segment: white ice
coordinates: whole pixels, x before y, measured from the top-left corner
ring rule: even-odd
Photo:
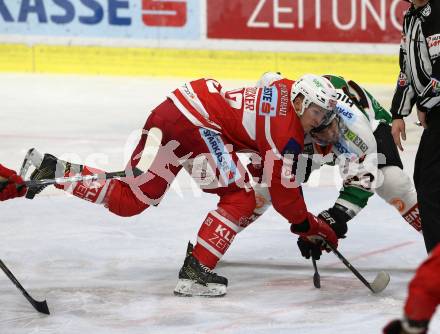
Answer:
[[[381,329],[389,320],[401,316],[408,283],[418,265],[426,256],[422,237],[406,224],[396,211],[376,196],[372,197],[367,208],[350,224],[348,238],[341,241],[339,249],[370,282],[381,269],[390,273],[391,281],[387,289],[379,295],[373,295],[340,262],[333,254],[327,254],[318,262],[322,287],[319,291],[312,284],[312,264],[301,257],[287,223],[272,210],[238,236],[216,270],[230,281],[227,297],[215,299],[175,297],[172,292],[183,261],[188,240],[193,240],[206,213],[216,206],[216,196],[198,193],[186,176],[182,175],[160,205],[132,218],[125,219],[112,215],[104,208],[68,196],[60,190],[47,189],[33,201],[21,199],[0,203],[0,256],[35,299],[47,299],[51,316],[37,314],[5,275],[0,273],[0,334],[33,333],[85,333],[102,334],[125,333],[297,333],[330,334],[381,333]],[[129,149],[127,142],[134,130],[142,126],[150,110],[183,80],[148,78],[127,78],[1,74],[0,79],[0,162],[17,170],[27,149],[31,147],[111,171],[123,169]],[[311,211],[316,213],[332,205],[337,195],[337,182],[331,168],[325,168],[305,190],[305,197]],[[402,157],[408,174],[412,174],[415,152],[420,130],[410,125],[411,138]],[[385,105],[389,105],[393,87],[370,87]],[[440,320],[437,316],[432,323],[430,333],[440,332]],[[228,81],[225,85],[231,89],[246,83]]]

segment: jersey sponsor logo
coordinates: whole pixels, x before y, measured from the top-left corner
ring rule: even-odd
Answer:
[[[290,94],[286,84],[282,83],[279,84],[280,88],[280,109],[279,114],[282,116],[286,116],[287,114],[289,104],[290,100]]]
[[[421,231],[422,229],[420,216],[419,211],[418,204],[416,204],[406,213],[403,215],[404,219],[418,231]]]
[[[194,99],[196,96],[195,95],[188,86],[189,83],[185,83],[182,87],[183,91],[189,98]]]
[[[244,111],[247,112],[255,112],[256,106],[256,99],[258,88],[246,88],[244,92]]]
[[[276,87],[263,87],[262,90],[262,96],[260,102],[259,111],[259,115],[264,116],[275,117],[278,105],[278,92]]]
[[[345,123],[350,124],[356,121],[356,117],[355,115],[349,107],[343,104],[339,103],[338,102],[336,109],[337,114],[342,118]]]
[[[221,176],[225,184],[228,185],[236,181],[240,176],[238,169],[231,156],[226,148],[224,143],[220,136],[216,133],[207,129],[200,129],[200,133],[212,155],[214,159],[219,170]]]
[[[234,237],[236,234],[236,233],[230,230],[229,227],[219,223],[215,231],[216,235],[217,234],[225,240],[231,242],[232,242]]]
[[[205,219],[204,223],[205,225],[210,226],[211,226],[211,225],[213,221],[213,219],[209,216]]]
[[[347,127],[343,133],[343,134],[346,139],[354,143],[355,147],[356,145],[364,154],[368,149],[368,147],[362,139],[356,134],[352,131],[349,129]]]
[[[432,91],[435,95],[439,95],[440,93],[440,81],[434,78],[431,78],[431,81]]]
[[[342,92],[337,91],[337,100],[340,101],[344,102],[350,105],[350,107],[353,107],[354,103],[353,101],[349,96]]]
[[[429,51],[431,58],[436,58],[440,56],[440,34],[435,34],[426,38]]]
[[[334,145],[338,151],[342,154],[348,154],[351,152],[340,142],[342,141],[338,141],[338,142],[334,144]]]

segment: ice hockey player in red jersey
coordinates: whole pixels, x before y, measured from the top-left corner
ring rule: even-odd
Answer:
[[[151,205],[158,205],[171,183],[182,168],[187,170],[205,192],[216,194],[220,197],[217,209],[209,212],[198,233],[197,244],[189,249],[183,266],[179,274],[179,281],[174,293],[182,295],[223,295],[226,291],[227,279],[212,272],[218,260],[227,249],[235,236],[247,222],[255,207],[255,198],[247,172],[238,159],[237,151],[257,152],[263,159],[265,181],[268,185],[274,208],[291,223],[291,231],[306,238],[324,239],[337,247],[337,236],[329,225],[307,211],[300,185],[295,180],[294,174],[296,158],[303,150],[304,135],[314,128],[332,120],[335,115],[336,92],[333,86],[327,79],[313,75],[305,75],[295,82],[287,79],[281,80],[271,87],[248,87],[226,92],[218,81],[211,79],[201,79],[190,82],[172,92],[164,102],[154,109],[144,125],[142,136],[126,168],[126,173],[132,175],[122,180],[110,180],[88,184],[84,182],[66,185],[62,188],[76,196],[92,202],[104,204],[111,212],[125,217],[139,214]],[[58,176],[87,175],[98,171],[92,168],[63,161],[47,153],[30,177],[35,180]],[[151,129],[159,129],[162,135],[160,148],[148,170],[139,170],[139,164]],[[27,198],[33,198],[43,188],[31,188],[27,194]]]
[[[371,196],[375,193],[389,204],[395,207],[406,221],[418,231],[422,231],[419,213],[416,190],[409,176],[404,172],[402,162],[392,136],[390,124],[392,119],[391,115],[370,93],[355,82],[336,75],[324,75],[335,86],[338,96],[337,115],[329,125],[314,129],[304,138],[304,156],[307,160],[304,177],[305,183],[312,170],[320,167],[325,163],[338,166],[343,180],[343,186],[336,201],[332,207],[322,212],[317,216],[331,223],[339,238],[346,234],[348,228],[347,223],[355,217],[367,204]],[[261,206],[255,210],[255,216],[261,215],[270,205],[270,196],[264,187],[256,183],[254,190]],[[299,238],[298,243],[302,255],[308,258],[312,256],[318,260],[321,254],[321,249],[308,241]],[[265,72],[258,82],[256,86],[269,86],[273,83],[284,78],[280,73],[272,72]],[[353,164],[355,173],[347,173],[345,161],[348,157]],[[250,172],[258,177],[259,170],[251,165]],[[323,160],[322,156],[331,157]],[[297,171],[297,178],[301,176]]]
[[[23,180],[15,171],[11,170],[0,164],[0,201],[4,201],[10,199],[23,196],[25,195],[27,190],[25,186],[17,187],[19,185],[23,183]]]
[[[437,307],[440,303],[440,244],[433,251],[429,258],[421,265],[417,271],[415,276],[410,283],[409,288],[409,293],[404,310],[404,318],[395,320],[389,323],[383,330],[383,334],[426,334],[428,331],[428,325]]]

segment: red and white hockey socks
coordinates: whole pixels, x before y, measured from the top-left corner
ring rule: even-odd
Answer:
[[[417,203],[412,207],[406,213],[402,214],[403,218],[413,227],[418,231],[422,231],[421,219],[420,217],[418,203]]]
[[[242,229],[237,222],[234,222],[217,211],[211,211],[205,219],[198,233],[197,244],[196,244],[192,253],[195,258],[211,269],[215,267],[217,263],[227,250],[233,241],[237,233],[239,233]]]
[[[97,180],[99,181],[86,182],[88,181],[72,183],[63,185],[56,185],[57,188],[62,189],[71,194],[79,198],[98,204],[102,204],[108,189],[111,180]],[[80,175],[85,176],[87,175],[100,174],[104,173],[104,171],[86,166],[77,164],[66,163],[66,167],[64,177],[70,177]]]

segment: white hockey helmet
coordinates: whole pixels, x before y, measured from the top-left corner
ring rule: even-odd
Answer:
[[[300,94],[304,97],[302,104],[301,110],[296,110],[297,115],[302,116],[306,108],[308,108],[313,103],[327,111],[324,119],[321,125],[329,125],[336,115],[335,111],[337,102],[337,95],[336,90],[329,80],[323,77],[311,74],[306,74],[297,80],[292,87],[291,98],[292,104],[297,96]]]

